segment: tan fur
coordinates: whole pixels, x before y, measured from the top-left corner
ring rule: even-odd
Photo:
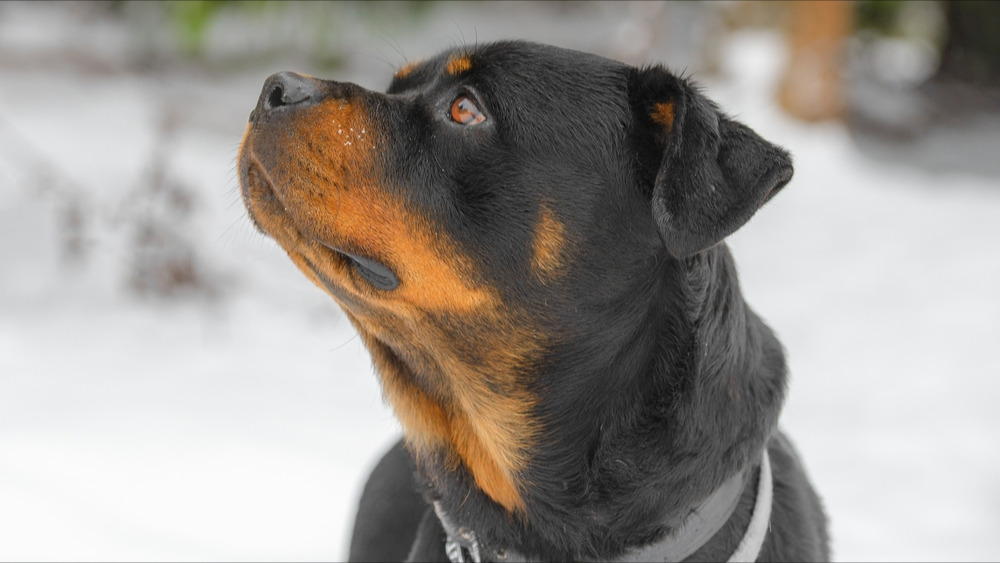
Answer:
[[[409,62],[397,70],[394,74],[395,78],[402,79],[409,75],[420,63],[418,62]]]
[[[455,76],[470,70],[472,66],[470,58],[468,56],[460,55],[455,55],[449,59],[446,66],[446,70],[450,75]]]
[[[674,113],[674,102],[663,102],[655,104],[651,117],[654,122],[662,126],[666,132],[672,130],[675,116]]]
[[[544,281],[553,279],[560,272],[563,261],[563,253],[565,244],[564,225],[557,220],[549,207],[543,205],[540,209],[538,218],[536,222],[533,241],[532,268],[535,275]]]
[[[268,170],[256,156],[244,182],[249,188],[250,210],[256,221],[281,244],[305,275],[341,303],[372,353],[385,396],[401,421],[408,441],[419,454],[438,447],[469,469],[480,489],[509,511],[524,509],[517,482],[538,431],[531,412],[537,400],[525,389],[525,376],[542,343],[525,315],[506,306],[495,288],[483,283],[471,260],[435,225],[384,184],[374,155],[383,141],[362,108],[335,99],[301,111],[295,121],[265,139],[254,130],[247,133],[241,151],[264,155],[265,145],[281,154]],[[375,258],[391,267],[401,282],[394,291],[379,291],[360,278],[347,260],[324,245]],[[561,227],[551,217],[543,226],[540,267],[552,267],[561,243]],[[321,277],[333,283],[332,291]]]

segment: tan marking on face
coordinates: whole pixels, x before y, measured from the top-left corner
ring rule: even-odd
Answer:
[[[663,102],[655,104],[651,117],[655,123],[659,124],[667,131],[672,130],[674,121],[674,102]]]
[[[408,62],[396,71],[394,75],[395,78],[400,79],[407,77],[420,63],[418,62]]]
[[[456,76],[470,70],[472,66],[471,59],[466,55],[452,55],[449,59],[446,65],[446,70],[449,75]]]
[[[371,352],[386,396],[417,453],[442,448],[469,469],[480,489],[510,512],[524,507],[517,479],[528,463],[528,451],[539,431],[532,414],[537,399],[526,390],[526,377],[542,343],[522,314],[508,308],[495,288],[482,279],[471,259],[433,223],[400,197],[385,188],[374,156],[385,144],[364,110],[343,101],[333,100],[301,111],[299,118],[266,138],[250,129],[240,151],[254,162],[241,179],[248,196],[248,207],[258,224],[277,240],[304,274],[341,304]],[[319,242],[386,263],[401,281],[397,289],[388,292],[375,289],[356,274],[349,262]]]
[[[557,220],[549,207],[542,204],[535,226],[533,241],[533,250],[531,263],[534,274],[543,280],[550,280],[558,274],[563,263],[563,255],[565,243],[565,226]]]
[[[523,445],[534,439],[533,426],[524,424],[535,401],[525,391],[515,391],[510,395],[498,394],[489,390],[477,376],[482,375],[456,361],[453,366],[459,370],[454,381],[457,393],[445,401],[435,400],[415,383],[413,375],[391,350],[371,335],[361,321],[354,321],[373,356],[373,360],[380,375],[385,396],[406,431],[406,437],[418,456],[441,446],[448,446],[453,464],[461,461],[469,470],[479,488],[491,498],[509,511],[523,510],[524,503],[516,483],[516,473],[524,468]]]

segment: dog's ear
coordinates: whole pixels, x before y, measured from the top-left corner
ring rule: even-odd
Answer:
[[[764,140],[747,127],[725,116],[691,84],[658,66],[634,70],[629,83],[629,96],[636,122],[636,141],[640,146],[640,159],[650,172],[655,168],[655,178],[651,194],[652,212],[663,244],[675,258],[684,258],[713,246],[747,222],[756,211],[790,180],[793,172],[791,159],[786,151]]]

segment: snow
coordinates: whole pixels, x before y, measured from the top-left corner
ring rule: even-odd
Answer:
[[[198,71],[92,73],[65,67],[5,66],[0,58],[0,367],[0,560],[327,560],[344,558],[359,487],[377,458],[398,436],[398,425],[382,402],[367,354],[337,306],[303,277],[272,241],[256,233],[245,216],[233,173],[236,148],[264,77],[281,67],[217,75]],[[792,183],[729,241],[738,262],[745,296],[782,337],[793,376],[781,426],[792,436],[829,511],[837,560],[994,560],[1000,557],[1000,410],[994,405],[1000,386],[1000,258],[1000,195],[995,177],[956,171],[931,172],[874,157],[841,124],[807,125],[789,120],[774,107],[771,94],[783,54],[780,39],[765,33],[739,33],[723,45],[721,74],[706,81],[708,93],[731,113],[794,153],[797,171]],[[132,260],[127,241],[129,209],[120,203],[141,189],[156,148],[163,144],[171,178],[194,189],[199,206],[182,233],[195,247],[219,296],[166,300],[134,295],[123,289]],[[519,36],[622,57],[645,48],[621,42],[633,20],[603,26],[614,14],[605,6],[565,14],[547,6],[526,21],[499,4],[394,28],[392,40],[415,59],[457,42]],[[361,30],[344,31],[355,44],[343,74],[367,87],[382,88],[392,65],[370,63],[388,43]],[[79,195],[99,217],[89,226],[85,259],[75,266],[62,259],[60,208]],[[8,34],[12,22],[73,28],[59,17],[18,8],[0,25],[0,51],[13,44],[50,49],[52,36],[30,31]],[[179,115],[180,123],[165,144],[156,135],[164,115]],[[993,128],[993,153],[1000,142]]]

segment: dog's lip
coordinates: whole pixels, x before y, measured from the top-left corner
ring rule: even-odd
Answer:
[[[370,257],[361,252],[346,249],[342,246],[316,236],[310,236],[295,224],[293,217],[288,214],[286,206],[277,193],[264,167],[251,153],[247,153],[245,169],[241,183],[248,213],[259,230],[277,239],[276,233],[266,228],[264,224],[272,221],[262,221],[258,214],[265,213],[272,219],[280,221],[284,226],[282,230],[291,230],[292,245],[296,247],[295,240],[312,242],[327,250],[327,259],[335,265],[353,267],[356,272],[370,284],[379,290],[392,291],[400,285],[399,279],[390,267],[378,259]]]
[[[351,264],[361,277],[365,279],[376,288],[385,291],[395,290],[399,285],[399,279],[390,267],[378,260],[355,253],[347,251],[319,240],[318,243]]]
[[[248,148],[244,147],[242,173],[239,178],[244,203],[249,217],[259,231],[272,237],[274,236],[262,223],[256,206],[268,205],[267,199],[278,203],[280,208],[280,202],[265,169]],[[277,212],[276,208],[268,211]]]
[[[283,244],[290,244],[294,248],[304,244],[316,243],[332,251],[331,259],[347,259],[346,253],[336,247],[308,235],[299,228],[289,214],[285,202],[280,198],[266,169],[249,150],[244,156],[243,174],[240,179],[243,196],[249,216],[259,230]]]

